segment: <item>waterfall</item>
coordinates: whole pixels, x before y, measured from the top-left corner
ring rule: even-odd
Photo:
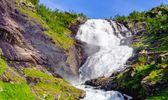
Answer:
[[[129,47],[126,45],[122,45],[124,40],[130,36],[131,36],[131,34],[124,26],[113,21],[101,20],[95,19],[97,20],[93,19],[92,20],[88,20],[85,24],[81,25],[77,34],[76,37],[79,40],[86,43],[88,46],[87,51],[92,53],[81,67],[79,71],[81,76],[84,81],[87,80],[92,79],[103,76],[110,76],[113,72],[118,70],[122,68],[128,59],[129,58],[132,56],[133,49]],[[88,51],[91,50],[95,50],[92,48],[99,48],[98,50],[94,51]],[[121,33],[124,32],[125,36],[123,36],[119,33]],[[88,49],[89,47],[93,49]]]
[[[89,57],[88,57],[86,61],[81,67],[79,70],[81,79],[84,82],[91,79],[97,78],[103,76],[109,76],[114,72],[118,70],[123,69],[125,66],[126,61],[132,56],[133,49],[131,47],[127,46],[128,42],[128,38],[131,36],[131,32],[125,27],[117,22],[104,20],[98,19],[91,19],[87,21],[82,25],[81,25],[77,33],[76,38],[77,39],[81,41],[86,43],[86,45],[87,45],[85,50]],[[119,94],[121,93],[114,91],[108,91],[108,92],[100,90],[96,90],[91,88],[86,88],[85,89],[83,85],[78,85],[77,87],[82,89],[86,91],[86,96],[85,100],[121,100],[125,99]]]

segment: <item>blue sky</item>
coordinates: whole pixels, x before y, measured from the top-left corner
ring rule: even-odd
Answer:
[[[74,11],[78,13],[83,13],[89,17],[90,18],[109,18],[110,16],[121,15],[127,15],[131,12],[135,10],[138,11],[143,11],[148,10],[152,8],[161,4],[161,3],[166,4],[168,4],[168,0],[40,0],[40,3],[42,3],[48,7],[52,9],[58,8],[59,9],[63,11]]]

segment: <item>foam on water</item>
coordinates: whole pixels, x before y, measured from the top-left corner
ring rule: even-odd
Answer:
[[[132,55],[133,49],[125,45],[121,45],[121,41],[125,39],[127,37],[123,37],[120,33],[121,32],[126,32],[129,36],[130,32],[122,25],[120,25],[113,21],[110,22],[106,20],[98,20],[91,19],[93,20],[88,20],[85,24],[81,25],[78,32],[76,36],[77,39],[84,42],[90,46],[91,48],[95,47],[95,48],[99,47],[99,50],[94,52],[93,54],[89,56],[85,63],[81,66],[80,70],[80,74],[83,80],[93,79],[102,76],[109,76],[115,71],[123,67],[126,62]]]
[[[122,41],[127,39],[131,34],[127,29],[127,28],[120,24],[113,21],[110,21],[98,19],[92,19],[81,25],[75,38],[87,44],[86,48],[87,47],[85,51],[88,52],[89,57],[88,57],[86,61],[81,67],[79,70],[82,82],[86,82],[84,81],[104,76],[109,76],[114,72],[120,69],[123,69],[124,65],[128,59],[132,56],[133,49],[129,47],[126,45],[120,45],[123,44],[128,44]],[[87,87],[87,89],[85,85],[74,85],[77,87],[81,89],[86,91],[86,96],[83,100],[124,100],[124,97],[119,92],[115,91],[106,91],[94,89],[91,87]],[[124,32],[124,36],[120,34]]]
[[[94,89],[91,87],[83,85],[76,85],[77,89],[78,88],[86,91],[86,97],[83,99],[80,100],[124,100],[124,96],[119,92],[115,91],[106,91],[95,89]]]

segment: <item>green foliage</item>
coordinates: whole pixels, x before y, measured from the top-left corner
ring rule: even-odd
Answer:
[[[153,50],[154,51],[163,51],[168,50],[168,45],[167,47],[168,42],[167,38],[168,40],[167,32],[168,34],[168,19],[167,15],[161,15],[159,16],[158,16],[154,18],[148,18],[147,21],[147,27],[146,27],[148,34],[147,33],[147,38],[146,43],[150,44],[149,45],[149,48],[150,46]]]
[[[53,11],[47,8],[43,5],[39,5],[37,11],[37,15],[41,17],[47,24],[49,27],[51,31],[46,32],[46,34],[48,34],[50,36],[62,46],[63,46],[63,48],[67,49],[69,46],[73,44],[73,40],[72,39],[67,37],[67,36],[72,32],[68,29],[71,24],[75,23],[78,16],[78,15],[74,13],[64,12],[60,12],[60,11],[56,9],[57,10]]]
[[[141,20],[141,22],[145,20],[145,12],[140,12],[134,11],[131,13],[130,14],[128,17],[124,16],[120,16],[118,15],[113,18],[113,20],[115,20],[122,23],[127,22],[125,23],[136,22],[140,22]]]
[[[128,17],[124,16],[117,15],[113,18],[112,19],[117,21],[120,22],[126,22],[127,18]]]
[[[38,70],[34,68],[25,68],[24,71],[25,76],[28,76],[32,78],[37,78],[50,79],[52,80],[52,78],[55,78],[51,75],[45,74],[45,73]]]
[[[137,22],[141,21],[141,22],[145,20],[145,12],[140,12],[134,11],[131,13],[130,14],[128,17],[128,18]]]
[[[159,83],[168,81],[167,74],[168,74],[167,65],[168,64],[167,62],[168,60],[166,59],[161,62],[162,63],[157,63],[153,61],[151,63],[147,63],[145,56],[139,56],[138,59],[138,61],[134,63],[130,69],[128,69],[121,73],[117,75],[115,79],[112,80],[116,82],[117,82],[119,86],[119,88],[121,88],[125,89],[129,91],[133,94],[136,95],[136,98],[142,98],[146,96],[146,89],[143,87],[142,82],[143,80],[146,84],[154,86],[153,88],[157,88],[156,84],[161,84]],[[135,92],[132,92],[133,91]]]
[[[149,75],[150,72],[156,68],[157,67],[153,64],[149,65],[137,65],[139,66],[135,65],[134,66],[134,71],[131,71],[132,76],[129,77],[132,77],[126,80],[121,80],[123,81],[121,85],[123,86],[121,87],[131,88],[133,92],[134,91],[137,91],[138,96],[141,97],[145,96],[145,91],[142,86],[141,84],[141,80],[146,76]]]
[[[3,59],[2,58],[1,56],[0,58],[0,75],[2,75],[8,66],[7,62]]]
[[[167,88],[163,90],[160,94],[153,96],[148,97],[146,100],[168,100],[168,88]]]
[[[35,100],[35,97],[29,86],[27,85],[26,80],[22,77],[15,71],[13,70],[9,67],[4,71],[3,75],[0,76],[1,77],[0,84],[0,100]]]
[[[57,33],[62,34],[64,33],[64,29],[65,31],[67,27],[68,28],[70,24],[72,24],[78,16],[78,15],[74,13],[64,12],[60,12],[57,10],[53,11],[47,8],[43,5],[39,5],[37,9],[37,13],[50,27],[53,31]]]
[[[18,100],[28,100],[32,99],[30,100],[35,100],[35,98],[29,87],[26,83],[19,84],[15,84],[0,82],[0,85],[2,90],[0,94],[0,99],[3,100],[17,99]]]
[[[34,5],[38,5],[39,1],[40,0],[28,0]]]
[[[18,84],[12,83],[7,83],[0,81],[0,99],[3,100],[35,100],[35,96],[34,95],[31,91],[31,90],[27,84],[25,83]]]
[[[145,63],[146,62],[146,58],[144,56],[140,56],[139,58],[138,56],[138,61],[142,63]]]
[[[34,68],[25,68],[23,72],[24,76],[22,77],[15,71],[12,68],[8,67],[4,72],[2,76],[0,76],[1,77],[0,84],[0,100],[34,100],[38,99],[43,100],[52,100],[56,99],[63,100],[73,100],[79,98],[82,94],[83,93],[82,91],[71,86],[70,85],[68,82],[62,79],[53,77],[52,75],[45,74],[45,73],[38,70]],[[25,78],[24,77],[27,79],[27,83],[25,79]],[[27,84],[28,82],[29,84],[29,85]],[[30,88],[29,86],[30,84]]]
[[[25,7],[19,5],[20,11],[39,21],[42,25],[48,29],[48,31],[44,32],[44,33],[52,38],[57,45],[65,49],[68,49],[74,42],[72,38],[70,38],[70,35],[71,31],[69,29],[70,25],[71,25],[77,21],[77,18],[84,19],[82,20],[86,19],[86,17],[85,15],[81,13],[82,14],[77,14],[73,12],[72,13],[66,12],[62,12],[57,9],[56,10],[52,10],[48,8],[41,4],[37,4],[38,2],[38,0],[27,0],[30,1],[36,5],[35,11],[33,11],[26,6],[23,6]],[[15,0],[18,2],[20,1]]]
[[[161,5],[157,7],[156,7],[149,11],[143,12],[139,12],[135,11],[131,13],[128,17],[122,16],[117,16],[113,19],[119,22],[123,23],[129,28],[130,28],[133,32],[135,28],[138,28],[139,30],[144,29],[146,30],[145,34],[141,36],[139,36],[138,41],[134,43],[135,48],[150,48],[152,52],[153,51],[156,52],[163,51],[167,51],[168,49],[168,45],[167,47],[168,41],[168,34],[167,36],[168,30],[168,11],[168,5]]]
[[[81,96],[82,92],[82,91],[73,87],[69,85],[69,83],[62,79],[56,78],[51,75],[45,74],[45,73],[38,70],[34,68],[32,69],[28,68],[24,70],[24,73],[26,77],[31,79],[32,80],[38,80],[33,82],[36,84],[30,87],[34,90],[34,91],[38,98],[39,99],[52,100],[56,99],[63,100],[72,100],[76,99]]]
[[[157,84],[167,81],[168,81],[167,74],[168,74],[167,65],[168,65],[167,56],[165,56],[165,58],[160,61],[159,61],[155,59],[159,59],[159,54],[154,54],[156,53],[163,52],[167,52],[168,50],[168,34],[167,36],[168,30],[168,5],[161,5],[158,7],[156,7],[149,11],[145,12],[135,12],[137,11],[132,12],[129,16],[117,16],[113,19],[124,24],[130,29],[133,31],[138,29],[141,30],[145,30],[147,31],[137,35],[136,37],[137,41],[133,43],[135,50],[138,50],[147,49],[148,52],[152,52],[153,54],[152,55],[148,55],[148,54],[142,56],[138,56],[137,61],[132,65],[132,69],[127,72],[121,76],[119,77],[121,78],[116,80],[123,80],[118,83],[121,83],[121,86],[130,89],[130,86],[132,91],[136,91],[138,96],[140,97],[144,97],[146,91],[144,91],[144,90],[141,83],[142,80],[146,82],[146,84],[151,85],[153,85],[153,88],[159,88],[161,87],[157,87]],[[166,96],[165,94],[161,96],[155,96],[158,98],[153,100],[165,100]],[[124,81],[125,75],[129,75],[128,79]]]
[[[143,79],[148,81],[148,83],[152,84],[156,84],[156,82],[161,81],[163,77],[163,69],[158,69],[160,70],[155,70],[151,72],[148,76]]]
[[[19,73],[18,73],[11,68],[9,66],[4,73],[3,76],[6,76],[2,78],[5,78],[5,80],[10,82],[19,84],[23,83],[27,83],[26,82],[25,78],[20,76]]]

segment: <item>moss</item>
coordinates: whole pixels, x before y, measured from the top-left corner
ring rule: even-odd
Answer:
[[[54,32],[51,30],[47,31],[44,33],[49,36],[55,41],[57,45],[65,49],[68,49],[72,44],[73,46],[74,40],[70,38],[69,38],[64,34],[58,34]]]
[[[35,7],[35,11],[33,11],[26,6],[20,6],[19,1],[21,0],[16,0],[16,1],[21,12],[25,13],[27,15],[31,18],[33,18],[40,22],[43,26],[47,28],[48,30],[43,33],[45,34],[52,38],[56,44],[62,48],[63,48],[67,50],[72,44],[73,46],[74,41],[70,36],[71,31],[69,30],[69,26],[74,23],[76,22],[78,15],[74,13],[62,12],[53,11],[49,9],[42,5],[36,5]],[[33,0],[25,0],[25,2],[28,2]],[[33,22],[30,20],[29,18],[30,22]]]
[[[0,81],[0,99],[3,100],[35,100],[35,96],[34,95],[31,91],[31,90],[27,84],[25,83],[18,84],[14,83],[7,83]]]
[[[27,86],[26,80],[22,77],[15,71],[11,68],[9,66],[0,77],[1,81],[0,79],[0,100],[35,100],[35,97],[29,86],[28,84]]]
[[[25,68],[24,71],[24,75],[27,76],[34,78],[39,78],[48,79],[46,78],[50,79],[54,77],[51,75],[46,74],[40,71],[35,68]]]
[[[161,70],[155,70],[151,72],[148,76],[143,79],[143,80],[147,80],[149,84],[150,83],[151,84],[155,84],[163,79],[163,69],[159,69]]]
[[[1,57],[0,58],[0,75],[2,75],[8,66],[7,62]]]
[[[41,23],[44,27],[49,28],[47,24],[44,22],[46,21],[44,21],[35,13],[31,10],[29,9],[25,6],[20,6],[20,0],[15,1],[17,2],[19,10],[23,13],[29,16],[30,17],[29,20],[31,20],[31,18],[35,19]]]
[[[128,69],[121,73],[117,75],[115,79],[113,81],[117,82],[119,86],[118,85],[119,90],[120,88],[124,89],[125,93],[126,91],[135,96],[136,94],[136,98],[139,98],[137,99],[145,97],[146,93],[146,92],[141,83],[141,81],[144,77],[148,76],[151,72],[157,68],[158,67],[154,64],[146,64],[146,65],[143,63],[139,64],[137,63],[133,65],[132,64],[132,68]]]
[[[39,99],[52,99],[50,100],[54,99],[65,100],[65,99],[69,100],[73,100],[79,98],[82,94],[84,92],[71,86],[70,85],[69,83],[62,79],[56,78],[51,75],[45,74],[45,73],[38,70],[34,68],[32,69],[33,68],[28,68],[24,70],[25,77],[30,78],[32,79],[30,80],[35,80],[36,78],[36,81],[34,81],[34,85],[31,86],[31,88],[32,88]]]
[[[19,73],[18,73],[12,69],[13,68],[8,67],[2,76],[1,76],[3,80],[5,80],[9,82],[13,82],[18,84],[25,83],[26,83],[26,82],[25,78],[20,76]]]

